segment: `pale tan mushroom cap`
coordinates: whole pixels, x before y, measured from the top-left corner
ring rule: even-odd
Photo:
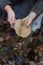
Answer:
[[[31,27],[30,26],[26,28],[25,24],[26,26],[26,21],[23,19],[18,19],[15,24],[14,27],[15,30],[17,35],[21,37],[25,37],[24,38],[28,36],[29,35],[31,31]]]

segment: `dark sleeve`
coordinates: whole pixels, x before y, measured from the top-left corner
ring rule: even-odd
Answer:
[[[38,16],[43,10],[43,0],[38,0],[35,4],[31,10],[32,11],[36,13]]]
[[[5,5],[11,4],[10,0],[0,0],[0,7],[3,11]]]

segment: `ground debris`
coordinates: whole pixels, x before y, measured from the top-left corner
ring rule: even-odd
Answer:
[[[26,39],[17,36],[14,30],[10,28],[10,26],[9,23],[6,22],[5,20],[2,24],[0,24],[0,65],[36,65],[37,62],[38,62],[38,64],[37,65],[39,64],[39,65],[41,65],[41,64],[39,64],[40,63],[43,61],[43,58],[41,59],[41,57],[43,57],[43,22],[41,28],[36,30],[36,31],[32,34],[32,36],[29,37],[29,41],[28,44],[27,43],[25,43],[25,41]],[[42,60],[41,62],[39,61]],[[43,64],[42,65],[43,65]]]

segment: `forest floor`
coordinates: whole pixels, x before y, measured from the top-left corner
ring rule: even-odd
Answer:
[[[29,37],[25,38],[25,39],[18,36],[16,34],[14,30],[9,27],[11,26],[7,23],[5,22],[7,21],[3,21],[0,25],[0,65],[43,65],[43,23],[42,21],[41,28],[37,30]]]

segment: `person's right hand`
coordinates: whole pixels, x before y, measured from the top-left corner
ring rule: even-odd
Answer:
[[[13,11],[14,10],[9,10],[8,13],[8,21],[10,24],[12,28],[13,26],[14,25],[16,20],[15,15]]]
[[[14,24],[15,24],[16,20],[15,14],[11,7],[10,6],[6,6],[5,10],[7,13],[8,17],[8,21],[10,24],[12,28]]]

